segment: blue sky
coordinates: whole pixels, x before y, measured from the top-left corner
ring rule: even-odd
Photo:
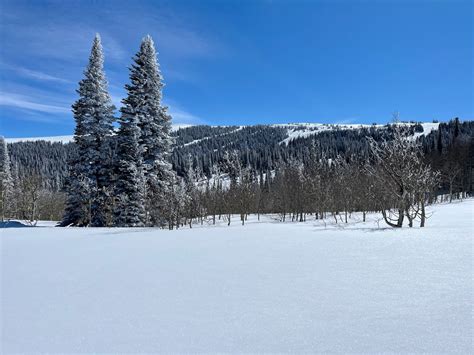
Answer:
[[[169,105],[175,122],[216,125],[299,122],[366,123],[390,121],[392,112],[399,111],[401,119],[429,121],[433,119],[448,120],[456,116],[465,119],[473,119],[473,1],[342,0],[330,1],[230,1],[110,1],[94,0],[72,1],[18,1],[2,0],[0,4],[1,47],[0,52],[0,134],[9,137],[20,137],[71,134],[74,126],[70,106],[77,97],[75,91],[86,63],[94,33],[100,32],[105,50],[106,70],[114,103],[119,106],[128,78],[128,67],[142,37],[148,33],[154,38],[166,84],[164,91],[165,104]]]

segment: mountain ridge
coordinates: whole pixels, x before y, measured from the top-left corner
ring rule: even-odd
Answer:
[[[339,130],[351,130],[370,127],[379,128],[387,127],[390,123],[384,124],[363,124],[355,123],[351,124],[295,122],[294,123],[251,125],[235,125],[239,128],[258,126],[279,127],[288,129],[288,137],[280,143],[286,144],[290,141],[297,138],[306,138],[310,136],[324,131]],[[6,142],[11,143],[35,141],[58,142],[65,144],[73,141],[73,135],[60,135],[56,136],[21,137],[4,138]],[[415,133],[415,137],[422,135],[427,135],[433,131],[438,129],[439,123],[437,122],[402,122],[398,124],[410,126],[421,125],[424,131]],[[192,127],[201,126],[208,126],[213,128],[226,127],[235,127],[231,125],[205,125],[177,124],[172,126],[172,131],[176,131]],[[186,145],[193,144],[191,143],[186,143]]]

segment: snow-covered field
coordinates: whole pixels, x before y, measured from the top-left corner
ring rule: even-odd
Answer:
[[[229,227],[223,225],[172,231],[149,229],[10,228],[1,230],[1,344],[3,353],[54,352],[68,353],[169,352],[338,352],[348,353],[387,352],[472,353],[473,239],[473,219],[474,203],[473,199],[458,203],[438,205],[430,208],[434,213],[424,228],[393,230],[374,222],[375,215],[367,223],[357,222],[355,216],[348,225],[324,225],[315,221],[303,223],[279,223],[268,218],[262,223],[252,218],[246,226],[239,225],[237,220]]]

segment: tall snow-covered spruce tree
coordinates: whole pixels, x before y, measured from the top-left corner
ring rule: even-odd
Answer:
[[[77,147],[77,155],[70,162],[70,174],[67,189],[67,200],[65,214],[60,225],[97,226],[105,226],[111,224],[112,152],[111,138],[113,133],[114,112],[115,108],[108,92],[108,85],[104,70],[104,57],[100,37],[98,33],[94,39],[88,65],[84,72],[84,78],[79,83],[78,93],[80,97],[72,106],[76,127],[74,137],[74,141]]]
[[[139,144],[140,130],[138,126],[137,118],[131,105],[130,96],[123,100],[124,105],[121,109],[122,116],[119,119],[120,127],[116,137],[117,145],[117,154],[115,166],[116,179],[115,190],[115,195],[114,226],[123,227],[139,227],[145,225],[145,181],[142,155],[143,151]]]
[[[129,96],[124,100],[125,107],[122,108],[122,114],[127,121],[131,122],[133,117],[137,124],[140,132],[138,142],[142,153],[145,182],[144,189],[146,216],[146,225],[162,225],[166,223],[165,210],[171,186],[174,180],[174,172],[168,158],[171,149],[172,139],[170,134],[171,128],[171,117],[167,112],[167,107],[162,105],[162,90],[164,85],[157,58],[157,53],[152,39],[149,35],[142,39],[140,49],[133,59],[134,61],[130,69],[130,77],[131,83],[125,86]]]

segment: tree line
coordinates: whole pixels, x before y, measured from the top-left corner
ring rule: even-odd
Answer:
[[[434,201],[440,176],[425,160],[420,143],[411,139],[400,129],[395,129],[393,139],[379,143],[374,140],[370,140],[371,158],[368,162],[356,156],[346,159],[339,157],[332,159],[319,155],[315,144],[310,149],[311,158],[305,164],[294,159],[281,165],[276,171],[256,172],[243,164],[237,151],[227,152],[221,164],[215,168],[213,179],[200,179],[201,174],[193,169],[190,155],[188,174],[183,184],[176,186],[176,196],[182,196],[175,200],[172,214],[168,222],[170,228],[188,225],[192,228],[192,221],[203,223],[207,221],[215,224],[217,220],[225,220],[229,225],[236,214],[239,218],[239,222],[244,224],[249,214],[260,214],[277,213],[281,221],[305,221],[308,217],[319,219],[334,218],[336,222],[347,223],[350,215],[355,212],[363,212],[364,221],[367,212],[381,212],[385,222],[392,227],[401,227],[406,219],[411,228],[418,219],[422,228],[428,218],[425,208],[427,203]]]
[[[205,175],[190,153],[184,161],[186,168],[184,177],[177,174],[168,194],[167,206],[161,211],[166,227],[176,228],[195,223],[212,223],[224,219],[229,225],[234,215],[240,216],[239,222],[244,223],[249,214],[277,213],[282,221],[300,221],[309,218],[332,218],[343,224],[354,211],[366,212],[384,211],[387,223],[398,225],[405,220],[426,219],[425,204],[444,197],[449,200],[465,197],[472,192],[472,182],[465,178],[473,167],[473,153],[472,138],[465,134],[465,130],[456,130],[456,121],[440,126],[440,130],[414,141],[407,130],[398,134],[398,144],[409,144],[388,152],[389,142],[397,147],[394,132],[384,140],[371,139],[374,153],[363,158],[358,154],[345,154],[330,158],[316,139],[308,144],[308,155],[304,160],[293,158],[279,164],[275,169],[257,170],[244,162],[239,151],[226,151],[222,159],[213,166],[211,177]],[[64,204],[64,192],[43,188],[39,176],[25,176],[20,181],[13,169],[12,174],[15,187],[14,214],[16,218],[35,220],[35,218],[56,220],[60,218]],[[410,182],[402,183],[406,187],[405,198],[396,188],[397,182],[384,173],[382,162],[400,161],[398,176],[417,177],[407,169],[406,158],[402,153],[417,152],[410,169],[415,171],[424,164],[431,168],[431,174],[419,176]],[[424,182],[424,186],[417,186],[414,182]],[[443,139],[441,145],[439,137],[447,137],[452,139]]]
[[[394,135],[393,124],[382,129],[373,127],[357,130],[329,130],[307,138],[290,141],[288,145],[279,143],[288,135],[282,135],[271,126],[264,127],[256,126],[248,130],[237,127],[220,127],[198,126],[181,129],[172,133],[181,143],[174,143],[173,154],[179,150],[180,168],[172,163],[176,176],[171,191],[183,195],[169,200],[187,200],[186,193],[192,196],[191,206],[178,206],[183,223],[200,220],[207,210],[215,221],[214,211],[220,211],[216,216],[223,218],[238,210],[233,203],[222,201],[227,198],[235,199],[226,192],[235,173],[230,174],[229,155],[246,171],[247,194],[237,194],[234,180],[232,195],[245,196],[251,192],[257,200],[246,204],[252,213],[281,213],[288,220],[288,212],[284,213],[293,196],[303,195],[306,207],[298,207],[299,210],[311,211],[310,205],[318,203],[322,206],[336,206],[336,202],[328,203],[329,197],[320,196],[314,200],[307,191],[293,194],[286,187],[305,184],[306,188],[324,180],[321,176],[316,179],[295,180],[292,184],[282,184],[290,176],[298,176],[294,172],[284,175],[286,170],[297,165],[303,168],[304,176],[308,176],[309,167],[316,161],[343,161],[349,164],[353,171],[349,174],[352,178],[343,184],[328,173],[322,174],[327,177],[327,186],[323,191],[332,191],[329,196],[340,196],[339,185],[351,191],[367,191],[368,175],[361,169],[374,162],[369,140],[381,145],[393,139]],[[8,144],[9,155],[2,154],[3,161],[10,157],[12,162],[1,166],[10,166],[15,198],[11,199],[8,217],[29,220],[41,219],[60,220],[64,211],[65,193],[64,181],[67,175],[67,161],[76,154],[75,144],[67,144],[37,141]],[[428,201],[432,201],[436,197],[451,200],[465,197],[473,192],[474,150],[474,122],[454,119],[446,123],[440,123],[437,130],[417,138],[423,161],[439,173],[439,181]],[[201,159],[209,152],[204,148],[220,135],[225,142],[218,143],[235,149],[223,149],[209,160]],[[252,139],[247,139],[247,135],[270,135],[265,141],[268,145],[254,145]],[[350,210],[367,211],[380,211],[375,199],[374,206],[361,208],[361,203],[351,202],[353,206]],[[409,139],[420,129],[404,124],[403,133]],[[191,193],[191,176],[200,189]],[[267,165],[261,164],[261,156],[267,156],[271,162]],[[201,162],[212,160],[208,173]],[[338,208],[322,207],[326,216],[329,210]],[[301,204],[303,199],[299,198],[290,205]],[[210,145],[208,150],[216,153],[215,145]],[[6,143],[2,141],[3,153],[7,148]],[[185,210],[189,217],[182,217]],[[361,200],[361,196],[349,200]],[[199,146],[205,140],[207,145]],[[167,216],[174,214],[168,211]]]
[[[226,151],[237,150],[242,163],[258,173],[262,171],[273,170],[293,159],[306,163],[310,159],[309,148],[315,143],[320,155],[324,154],[327,158],[358,156],[364,160],[369,159],[370,153],[368,138],[372,138],[378,142],[391,139],[393,132],[391,125],[344,129],[329,125],[327,130],[307,137],[295,138],[286,144],[282,143],[288,136],[288,127],[282,126],[261,125],[244,127],[233,126],[225,127],[200,126],[185,127],[170,133],[173,139],[172,151],[168,159],[177,175],[184,178],[187,174],[189,154],[193,157],[193,168],[199,170],[207,178],[211,178],[214,167],[222,161]],[[448,122],[439,123],[438,129],[430,133],[423,132],[423,126],[416,123],[405,124],[406,133],[410,135],[424,133],[417,138],[420,142],[424,153],[434,167],[442,172],[441,190],[445,193],[450,191],[448,180],[452,181],[453,196],[460,191],[473,191],[469,189],[472,179],[469,173],[469,151],[474,133],[474,121],[460,122],[457,118]],[[31,174],[40,175],[44,189],[56,192],[63,189],[68,173],[68,160],[76,151],[74,143],[63,144],[59,142],[33,141],[8,143],[8,148],[12,166],[21,180]],[[455,177],[452,173],[448,179],[445,175],[456,171]],[[450,165],[456,165],[457,169],[451,169]]]

